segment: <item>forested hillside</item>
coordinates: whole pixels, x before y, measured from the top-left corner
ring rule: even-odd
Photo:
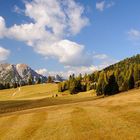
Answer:
[[[68,81],[64,82],[59,84],[59,88],[58,90],[62,92],[66,90],[69,90],[72,94],[76,93],[80,91],[84,91],[88,90],[95,89],[97,93],[97,95],[102,95],[102,94],[106,95],[110,95],[114,94],[131,89],[140,87],[140,54],[137,55],[126,59],[108,67],[100,71],[96,71],[91,74],[87,75],[86,73],[83,77],[81,74],[77,77],[76,77],[73,75],[70,76]]]

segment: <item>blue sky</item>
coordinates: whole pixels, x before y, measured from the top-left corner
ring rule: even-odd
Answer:
[[[42,74],[46,75],[59,73],[65,76],[74,72],[77,73],[81,72],[84,73],[89,73],[96,69],[100,69],[108,65],[123,59],[134,55],[140,53],[140,0],[67,0],[18,0],[0,0],[0,59],[1,63],[7,62],[12,64],[25,63]]]

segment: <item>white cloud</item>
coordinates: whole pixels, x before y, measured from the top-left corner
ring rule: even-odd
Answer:
[[[3,38],[5,35],[6,29],[5,25],[5,21],[3,17],[0,16],[0,38]]]
[[[10,28],[8,30],[7,35],[9,38],[13,38],[20,41],[31,42],[33,42],[44,39],[48,35],[44,28],[38,27],[37,24],[29,23],[30,24],[26,24],[16,25],[16,24]]]
[[[83,76],[85,73],[89,74],[97,70],[100,70],[112,64],[114,64],[118,62],[118,60],[116,60],[104,54],[100,54],[94,53],[95,54],[94,57],[95,55],[94,60],[97,61],[101,61],[97,64],[86,66],[65,66],[63,71],[50,71],[44,68],[42,69],[36,70],[36,72],[45,76],[52,75],[50,76],[54,76],[58,74],[59,75],[65,78],[66,78],[70,77],[68,76],[73,74],[77,75],[81,73]]]
[[[44,76],[47,76],[48,72],[48,70],[44,68],[42,69],[40,69],[36,70],[37,73]]]
[[[41,26],[45,26],[44,25],[51,29],[52,32],[56,35],[61,35],[61,33],[68,32],[71,34],[75,34],[79,33],[82,28],[88,24],[88,19],[84,16],[83,15],[84,11],[84,7],[80,5],[73,0],[63,0],[65,1],[57,0],[34,0],[31,2],[27,2],[25,6],[26,7],[25,12],[26,16],[30,17],[32,19],[38,24]]]
[[[84,7],[78,3],[77,4],[75,0],[63,0],[65,1],[57,0],[34,0],[30,1],[25,1],[25,11],[24,9],[25,16],[29,17],[32,21],[33,22],[17,25],[16,23],[14,26],[7,28],[4,20],[1,16],[0,23],[0,38],[5,37],[25,42],[28,46],[30,46],[38,53],[44,56],[45,57],[51,57],[57,59],[61,63],[65,65],[88,65],[88,60],[89,62],[88,56],[85,52],[85,47],[75,42],[73,42],[67,39],[68,36],[72,36],[78,34],[81,30],[81,29],[87,25],[88,25],[88,20],[89,19],[84,16]],[[15,7],[15,11],[20,11],[20,10],[16,5]]]
[[[48,71],[48,70],[44,68],[42,69],[36,70],[36,72],[42,75],[46,76],[50,75],[53,76],[57,75],[57,74],[66,78],[70,77],[68,76],[73,74],[77,75],[81,73],[83,76],[86,72],[88,74],[93,72],[99,68],[97,67],[96,67],[92,65],[88,67],[84,66],[76,67],[67,67],[66,66],[65,71]]]
[[[77,75],[81,73],[82,75],[86,73],[88,74],[93,72],[99,68],[96,66],[91,65],[87,67],[86,66],[74,67],[67,68],[69,69],[67,73],[68,73],[68,75],[75,73]]]
[[[50,76],[48,75],[53,76],[59,75],[65,77],[65,78],[69,76],[68,74],[67,76],[67,72],[61,71],[50,71],[47,69],[44,68],[36,70],[37,73],[42,75],[45,76]]]
[[[8,57],[10,53],[10,51],[0,46],[0,62],[5,61]]]
[[[129,38],[133,40],[140,40],[140,30],[135,29],[131,29],[128,33]]]
[[[100,54],[95,52],[93,53],[94,65],[98,68],[96,69],[100,70],[110,65],[114,64],[118,62],[119,61],[105,54]]]
[[[106,8],[110,8],[115,5],[115,2],[112,1],[106,4]]]
[[[84,46],[68,40],[63,40],[53,43],[50,47],[47,42],[42,42],[38,44],[36,51],[39,53],[45,55],[43,56],[48,56],[53,57],[58,59],[60,63],[64,64],[66,66],[75,66],[88,65],[92,62],[92,58],[90,58],[90,56],[88,54],[84,53]],[[45,46],[47,47],[44,47]]]
[[[68,6],[68,10],[67,11],[66,10],[67,16],[69,16],[69,21],[68,25],[69,24],[68,26],[70,27],[69,31],[73,34],[75,34],[79,33],[81,29],[87,25],[88,25],[89,22],[87,18],[83,16],[82,16],[84,12],[84,7],[80,6],[79,4],[75,3],[76,2],[72,0],[68,0],[68,3],[65,4]]]
[[[105,54],[95,54],[94,53],[93,58],[101,60],[107,59],[109,57]]]
[[[102,2],[97,2],[96,5],[96,9],[100,11],[103,11],[105,7],[105,1],[100,1]]]
[[[108,8],[110,8],[116,4],[112,1],[108,2],[107,2],[104,0],[103,1],[97,2],[96,5],[96,9],[102,12],[103,11]]]

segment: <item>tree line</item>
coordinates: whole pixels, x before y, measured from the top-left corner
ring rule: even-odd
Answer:
[[[93,89],[96,90],[97,95],[112,95],[120,92],[129,90],[135,88],[139,88],[140,86],[140,55],[137,55],[119,62],[104,69],[100,71],[96,71],[91,74],[85,74],[83,77],[80,73],[80,75],[76,77],[74,74],[70,76],[68,80],[64,82],[58,84],[58,91],[61,92],[66,91],[64,90],[69,90],[71,94],[74,94],[79,92],[86,91]]]
[[[22,86],[28,85],[41,84],[42,82],[41,78],[37,78],[35,82],[32,76],[29,76],[28,80],[26,81],[28,82],[20,81],[14,81],[10,83],[8,82],[9,83],[5,82],[1,82],[0,85],[0,90],[12,88],[16,88]]]
[[[53,83],[55,79],[55,77],[53,76],[48,76],[44,81],[41,77],[35,78],[31,75],[30,75],[26,81],[22,80],[13,80],[13,81],[9,83],[10,82],[0,82],[0,90],[12,88],[15,88],[28,85],[32,85],[46,83]],[[62,77],[61,77],[58,75],[56,75],[58,79],[58,80],[62,81]]]

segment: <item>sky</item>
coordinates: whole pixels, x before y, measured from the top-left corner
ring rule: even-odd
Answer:
[[[9,63],[14,64],[23,63],[27,64],[41,74],[46,75],[52,75],[59,74],[65,77],[73,73],[77,74],[80,73],[90,73],[96,70],[98,70],[124,59],[140,53],[140,0],[13,0],[0,0],[0,63]]]

